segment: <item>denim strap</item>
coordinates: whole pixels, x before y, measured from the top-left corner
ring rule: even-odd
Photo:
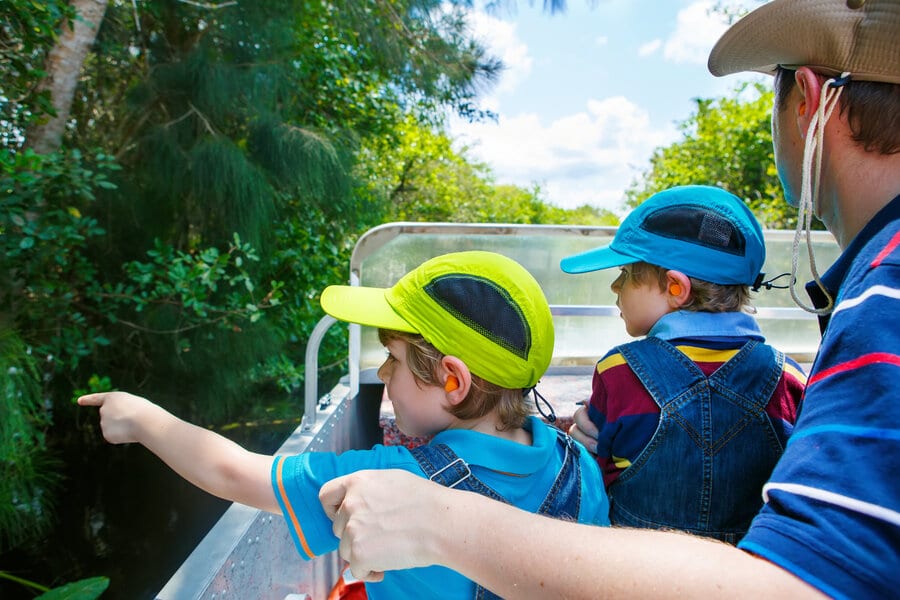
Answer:
[[[446,487],[475,492],[501,502],[509,503],[507,500],[472,474],[468,464],[449,447],[445,444],[427,444],[412,449],[411,453],[430,480]]]
[[[472,491],[508,504],[507,500],[472,474],[470,466],[446,444],[428,444],[411,449],[411,453],[428,477],[433,481],[445,486],[468,491]],[[581,473],[581,466],[579,462],[580,451],[569,436],[557,430],[557,442],[565,448],[565,458],[554,482],[543,501],[537,513],[568,520],[576,520],[580,511]],[[499,600],[499,596],[481,586],[476,584],[475,600]]]
[[[657,337],[650,337],[622,345],[619,349],[624,359],[661,410],[678,399],[686,391],[707,379],[701,369],[687,356],[671,344]]]
[[[571,437],[556,429],[558,443],[565,447],[565,456],[563,465],[537,513],[567,520],[577,521],[580,510],[581,468],[579,460],[580,452]]]
[[[784,365],[784,353],[756,340],[749,340],[738,353],[707,378],[699,367],[687,356],[670,343],[656,337],[643,339],[620,346],[620,352],[630,367],[661,410],[679,399],[683,392],[706,380],[710,386],[722,389],[731,389],[739,395],[751,400],[753,409],[758,410],[766,406],[782,376]],[[756,370],[760,364],[769,364],[769,368],[763,372]]]

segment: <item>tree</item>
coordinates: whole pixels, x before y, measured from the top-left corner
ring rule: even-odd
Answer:
[[[207,3],[155,1],[110,4],[106,11],[68,21],[78,6],[51,5],[62,28],[58,38],[48,26],[39,45],[31,34],[37,14],[47,22],[40,3],[16,4],[19,27],[6,30],[31,44],[29,64],[63,65],[54,59],[75,37],[86,57],[55,70],[26,69],[31,79],[3,79],[5,89],[23,90],[17,97],[36,99],[16,113],[24,116],[6,139],[4,169],[4,283],[0,310],[38,353],[54,359],[42,362],[48,392],[62,400],[56,418],[66,419],[69,393],[94,373],[109,376],[116,386],[141,387],[165,401],[196,396],[192,406],[216,418],[253,409],[244,400],[254,383],[291,389],[302,382],[302,356],[307,334],[321,314],[315,297],[326,284],[340,281],[353,238],[370,222],[369,207],[352,196],[352,166],[358,144],[371,137],[389,137],[404,113],[414,110],[428,120],[447,108],[477,118],[476,93],[495,76],[500,65],[467,36],[461,3],[446,5],[436,0],[379,0],[367,3],[283,0],[260,3]],[[35,153],[32,147],[49,139],[43,122],[33,125],[34,108],[50,97],[65,133],[59,152]],[[52,84],[62,80],[60,70],[79,83],[70,110]],[[91,47],[79,25],[103,22]],[[27,151],[21,152],[21,132],[26,132]]]
[[[361,185],[356,194],[368,204],[377,208],[372,214],[375,219],[372,224],[384,221],[429,221],[548,224],[560,223],[599,224],[616,224],[619,220],[611,213],[587,206],[571,211],[548,204],[542,197],[540,188],[525,189],[512,185],[497,185],[489,166],[470,158],[467,147],[456,149],[452,140],[439,125],[421,122],[410,115],[395,131],[391,138],[371,138],[361,150],[357,173]]]
[[[773,92],[762,84],[742,84],[736,88],[731,96],[712,99],[696,99],[697,111],[679,125],[684,138],[666,147],[657,148],[652,155],[650,168],[626,191],[626,205],[635,207],[652,194],[672,186],[694,184],[718,185],[742,198],[766,228],[791,229],[796,225],[796,213],[784,200],[782,188],[775,169],[770,125]]]
[[[17,341],[3,365],[18,368],[21,352],[30,352],[27,375],[4,378],[5,392],[24,419],[1,419],[17,431],[0,431],[0,448],[18,458],[20,471],[3,473],[0,498],[15,498],[13,513],[0,513],[0,539],[10,544],[41,531],[27,515],[50,515],[53,497],[43,439],[80,455],[90,452],[71,401],[73,391],[114,387],[139,390],[206,424],[269,414],[256,398],[293,390],[304,381],[303,354],[309,333],[321,315],[316,296],[325,285],[343,281],[351,245],[370,209],[352,196],[352,167],[357,147],[371,136],[388,136],[406,110],[432,116],[448,108],[476,117],[475,92],[494,75],[499,65],[466,36],[460,10],[433,0],[381,0],[366,3],[287,0],[217,4],[159,1],[108,4],[92,45],[77,35],[85,21],[66,3],[13,0],[5,5],[0,58],[3,62],[0,131],[0,335]],[[77,83],[69,111],[51,84],[62,80],[44,69],[69,33],[82,41],[83,63],[69,62],[64,70]],[[40,119],[49,116],[64,124],[62,139],[34,150],[49,138]],[[346,355],[336,331],[324,364]],[[30,497],[20,491],[23,478],[35,486]]]
[[[75,14],[74,18],[63,21],[62,30],[54,46],[48,55],[45,68],[46,74],[38,86],[38,92],[47,92],[50,98],[52,109],[46,117],[32,125],[26,135],[26,147],[32,148],[38,153],[45,153],[56,149],[61,142],[83,63],[94,41],[106,10],[108,0],[72,0],[69,7]]]
[[[62,21],[74,19],[72,8],[63,0],[49,0],[40,4],[28,0],[9,0],[3,4],[3,20],[0,26],[0,144],[4,147],[18,147],[24,140],[24,130],[37,119],[53,111],[49,92],[39,85],[47,73],[43,70],[47,55],[59,37],[57,31]]]

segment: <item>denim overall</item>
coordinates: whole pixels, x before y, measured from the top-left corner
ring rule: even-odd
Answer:
[[[509,503],[504,497],[478,479],[471,471],[468,464],[448,446],[443,444],[421,446],[410,450],[429,479],[447,487],[475,492],[502,502]],[[537,512],[541,514],[572,521],[577,521],[580,509],[581,491],[581,467],[579,461],[580,451],[569,436],[557,430],[557,442],[565,448],[565,457],[560,471]],[[480,586],[476,585],[475,600],[491,600],[501,598]]]
[[[782,375],[785,356],[766,344],[753,340],[744,345],[736,355],[707,378],[695,363],[671,344],[655,336],[621,346],[621,354],[661,410],[658,427],[651,440],[637,458],[608,489],[611,522],[615,525],[660,529],[671,527],[735,544],[745,534],[751,521],[762,505],[761,491],[783,451],[765,409]]]

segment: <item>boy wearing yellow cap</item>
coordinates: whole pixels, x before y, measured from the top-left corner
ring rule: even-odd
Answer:
[[[529,414],[527,396],[549,365],[553,347],[553,324],[548,304],[536,280],[515,261],[495,253],[474,251],[448,254],[426,261],[388,289],[330,285],[321,296],[324,310],[338,319],[377,327],[389,354],[378,373],[394,406],[399,428],[408,435],[435,436],[428,445],[414,449],[381,446],[339,454],[310,452],[288,457],[253,454],[217,434],[185,422],[146,400],[120,391],[79,397],[80,405],[99,407],[104,438],[113,443],[140,442],[181,475],[213,495],[284,515],[300,555],[307,560],[339,547],[318,497],[320,486],[334,477],[366,469],[402,469],[456,489],[472,491],[532,512],[590,524],[608,525],[608,506],[599,470],[590,455],[572,439]],[[492,594],[445,567],[433,566],[386,573],[383,582],[366,584],[368,598],[489,598]]]

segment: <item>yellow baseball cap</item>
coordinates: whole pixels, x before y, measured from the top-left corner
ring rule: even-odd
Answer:
[[[356,286],[329,286],[322,293],[321,304],[326,313],[340,320],[370,326],[419,334],[444,354],[456,356],[464,362],[473,374],[502,387],[512,389],[533,387],[549,366],[554,346],[554,329],[549,306],[540,285],[528,271],[514,260],[497,253],[481,251],[467,251],[441,255],[425,262],[405,275],[390,288],[376,288]]]

